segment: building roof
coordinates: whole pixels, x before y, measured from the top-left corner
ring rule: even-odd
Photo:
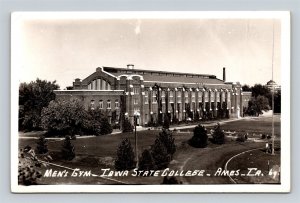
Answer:
[[[224,81],[217,79],[215,75],[203,74],[185,73],[175,72],[161,71],[151,70],[135,69],[121,68],[107,67],[103,67],[104,71],[105,71],[116,76],[125,75],[130,75],[135,74],[143,76],[145,82],[156,82],[177,83],[194,83],[213,84],[224,84]]]

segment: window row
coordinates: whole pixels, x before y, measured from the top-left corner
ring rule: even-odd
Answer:
[[[99,100],[99,106],[98,104],[99,109],[103,109],[104,107],[104,102],[103,100]],[[111,107],[111,100],[107,100],[106,103],[106,109],[111,109],[112,105]],[[95,109],[96,105],[95,104],[95,100],[91,100],[90,107],[91,105],[91,109]],[[114,105],[115,104],[114,108],[117,109],[120,107],[119,104],[119,100],[115,100],[115,101]]]

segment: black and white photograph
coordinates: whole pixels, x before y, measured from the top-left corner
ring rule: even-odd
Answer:
[[[11,29],[11,190],[17,193],[66,193],[70,192],[115,193],[163,192],[174,193],[223,192],[234,193],[242,192],[269,193],[290,192],[290,14],[286,11],[247,11],[191,12],[12,12]]]

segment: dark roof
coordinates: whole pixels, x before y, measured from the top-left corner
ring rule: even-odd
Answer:
[[[132,69],[121,68],[107,67],[103,67],[104,71],[108,72],[116,76],[119,76],[125,74],[125,75],[136,74],[143,76],[145,82],[146,81],[157,81],[170,82],[187,83],[191,83],[220,84],[224,84],[224,81],[223,81],[219,79],[214,75],[205,74],[183,73],[178,72],[158,71],[154,70]]]

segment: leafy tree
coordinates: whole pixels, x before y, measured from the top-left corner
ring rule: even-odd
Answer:
[[[60,88],[56,83],[56,81],[50,82],[45,80],[41,80],[37,78],[36,80],[29,83],[21,83],[19,87],[19,130],[25,130],[29,131],[34,130],[39,130],[41,122],[41,112],[43,108],[48,106],[49,102],[55,99],[55,93],[52,91]]]
[[[44,154],[48,152],[48,148],[47,141],[45,138],[46,137],[42,135],[42,137],[41,135],[37,142],[37,146],[36,150],[38,154]]]
[[[122,129],[123,133],[126,132],[133,132],[133,127],[130,122],[128,118],[125,118],[124,120]]]
[[[267,98],[269,105],[270,106],[271,106],[272,100],[272,95],[270,90],[267,86],[259,84],[255,84],[251,89],[252,93],[252,97],[258,98],[256,97],[261,96],[263,96]]]
[[[156,169],[155,161],[150,150],[149,149],[145,149],[143,152],[139,162],[139,170],[148,171],[152,170],[156,170]]]
[[[44,129],[48,131],[46,135],[69,135],[73,136],[76,134],[80,134],[88,132],[93,133],[93,123],[89,121],[92,120],[91,117],[84,108],[83,104],[77,99],[73,99],[69,101],[57,100],[51,101],[48,107],[42,109],[42,120],[41,125]]]
[[[277,113],[281,113],[281,90],[277,91],[274,95],[274,112]]]
[[[248,103],[248,108],[247,112],[249,115],[253,115],[257,116],[263,113],[262,111],[264,110],[265,111],[270,110],[270,108],[268,100],[265,96],[262,96],[260,95],[255,98],[253,96]]]
[[[250,92],[251,91],[251,87],[250,86],[245,84],[245,85],[242,86],[242,91],[246,91]]]
[[[223,131],[222,131],[219,123],[218,123],[214,130],[213,134],[212,135],[213,139],[212,137],[212,142],[216,144],[224,144],[225,140],[225,135]]]
[[[203,126],[199,124],[199,125],[195,127],[194,132],[194,133],[193,137],[189,140],[189,144],[194,147],[199,148],[203,148],[207,146],[207,139],[208,141],[207,131],[204,126]]]
[[[62,155],[64,159],[70,161],[75,158],[75,148],[73,144],[72,145],[70,136],[66,136],[62,145]]]
[[[117,157],[115,161],[115,169],[119,171],[126,170],[130,170],[134,168],[135,166],[135,159],[134,161],[135,156],[133,150],[133,148],[129,139],[127,138],[123,140],[119,146],[118,150],[117,151]]]
[[[155,164],[157,170],[159,170],[163,169],[167,167],[170,161],[170,157],[164,144],[161,140],[157,138],[155,141],[154,145],[151,146],[151,154],[154,160]]]
[[[167,153],[171,158],[173,155],[176,151],[175,139],[173,137],[171,131],[167,129],[163,129],[161,133],[160,131],[158,138],[164,146],[166,149]]]

